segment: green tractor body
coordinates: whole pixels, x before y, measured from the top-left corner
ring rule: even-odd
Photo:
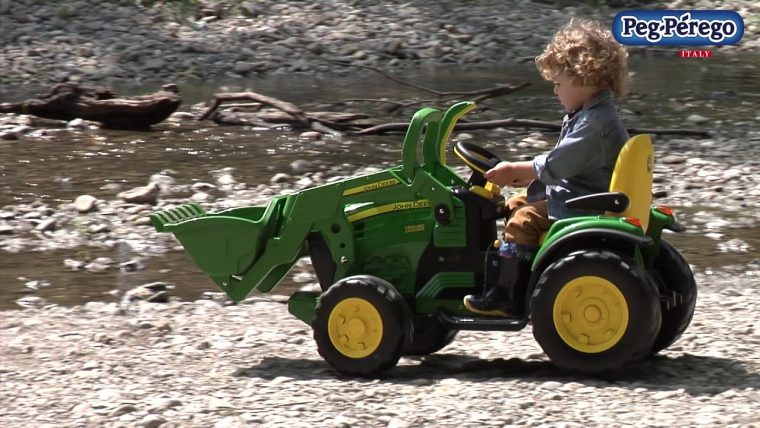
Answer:
[[[253,291],[270,292],[301,257],[310,257],[322,290],[318,292],[294,292],[287,307],[292,314],[312,326],[320,354],[339,371],[358,376],[374,376],[395,365],[401,355],[434,353],[450,342],[458,330],[518,330],[538,319],[534,305],[542,302],[555,281],[559,298],[548,303],[548,339],[536,337],[546,350],[552,360],[562,366],[588,372],[618,368],[641,357],[640,353],[656,352],[670,345],[683,331],[691,318],[696,292],[690,270],[676,250],[667,246],[668,260],[660,260],[662,229],[678,227],[668,209],[649,208],[646,232],[635,219],[615,216],[578,217],[554,222],[534,260],[531,277],[522,285],[521,313],[509,318],[483,317],[468,312],[461,301],[466,294],[480,293],[499,278],[495,278],[499,261],[493,245],[498,236],[496,221],[504,216],[504,199],[499,188],[474,176],[466,181],[446,164],[446,144],[456,121],[474,105],[462,102],[443,113],[431,108],[421,109],[413,117],[403,143],[401,166],[272,198],[267,206],[253,206],[208,213],[194,203],[151,214],[156,231],[173,233],[196,264],[232,299],[239,302]],[[587,250],[599,267],[586,283],[563,280],[562,264],[583,266],[568,259]],[[629,323],[638,317],[651,318],[645,337],[631,337]],[[665,282],[655,267],[680,262],[682,274]],[[563,284],[589,291],[586,300],[562,295]],[[589,333],[576,323],[578,310],[597,320]],[[667,333],[659,333],[668,308],[680,308]],[[580,355],[593,355],[605,361],[591,365],[572,360]],[[618,277],[638,284],[615,287],[605,285]],[[645,296],[630,297],[627,293],[638,293],[636,287],[647,289]],[[623,298],[610,297],[618,287],[623,289]],[[642,301],[642,309],[630,307],[634,298]],[[613,317],[619,305],[627,317]],[[631,351],[618,351],[620,346],[633,346]],[[625,341],[648,342],[627,345]]]

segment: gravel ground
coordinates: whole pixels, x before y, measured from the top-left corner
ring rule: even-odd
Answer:
[[[35,296],[24,297],[25,310],[0,311],[0,427],[117,427],[359,426],[406,427],[429,426],[759,426],[760,402],[760,265],[756,261],[727,272],[698,273],[700,293],[693,325],[673,347],[617,379],[579,378],[560,372],[548,362],[528,330],[516,333],[461,332],[454,343],[438,354],[420,359],[405,358],[381,380],[348,379],[334,372],[317,354],[309,327],[289,315],[283,303],[257,295],[240,305],[227,305],[216,300],[112,303],[92,302],[77,307],[56,307]],[[505,63],[533,58],[557,26],[574,15],[608,19],[617,11],[593,4],[554,8],[540,2],[477,1],[454,7],[447,3],[387,2],[372,7],[349,1],[291,2],[257,1],[233,9],[232,2],[202,2],[202,6],[189,12],[152,2],[83,0],[60,2],[0,0],[0,87],[33,83],[39,85],[70,79],[87,81],[198,80],[238,77],[254,78],[263,73],[332,73],[341,68],[325,60],[338,58],[356,64],[397,68],[452,63],[465,67],[483,63]],[[168,234],[147,234],[146,213],[196,199],[209,210],[264,201],[274,195],[318,184],[332,178],[294,168],[256,187],[235,182],[234,170],[220,171],[215,183],[179,183],[168,173],[150,177],[151,186],[105,200],[85,195],[68,205],[25,204],[0,208],[0,250],[13,252],[127,244],[136,252],[159,252],[175,245]],[[759,215],[757,132],[748,125],[742,137],[667,140],[667,151],[658,151],[655,184],[661,202],[676,206],[728,210],[736,217],[729,222],[717,211],[696,211],[680,219],[693,231],[702,229],[720,253],[757,254],[750,236],[724,240],[733,227],[756,231]],[[758,6],[754,1],[732,2],[748,23],[743,45],[725,50],[757,50]],[[121,268],[115,260],[65,260],[66,268],[90,271]],[[530,149],[544,150],[548,139],[538,133],[522,143]],[[313,280],[308,264],[300,263],[295,270],[305,284]],[[207,192],[211,187],[225,194],[212,202]],[[721,2],[698,2],[700,8],[714,7]],[[369,171],[339,171],[347,176]],[[737,159],[735,152],[747,153],[747,159]],[[683,1],[670,6],[689,7]]]
[[[0,0],[0,85],[48,84],[65,80],[100,81],[193,81],[226,78],[253,78],[265,73],[332,73],[346,69],[329,61],[338,60],[357,65],[381,66],[386,69],[459,63],[463,68],[490,63],[506,64],[532,60],[541,50],[556,29],[574,15],[609,22],[622,6],[615,8],[592,1],[557,5],[550,2],[486,0],[459,2],[386,1],[372,2],[344,0],[298,1],[237,1],[203,0],[198,1],[82,0],[51,2],[43,0]],[[740,12],[746,24],[745,35],[739,46],[720,48],[726,51],[755,51],[760,45],[760,6],[753,0],[732,1],[730,9]],[[675,8],[727,8],[725,2],[711,1],[687,2],[674,0],[670,5]],[[653,7],[646,2],[639,7]]]
[[[53,307],[0,312],[0,426],[91,427],[234,427],[253,426],[286,427],[551,426],[757,426],[760,409],[760,325],[756,315],[760,309],[760,271],[737,275],[699,275],[698,282],[703,285],[692,326],[672,348],[616,379],[577,378],[560,372],[549,363],[527,329],[516,333],[462,332],[451,345],[438,354],[422,358],[405,358],[381,380],[361,380],[339,376],[318,356],[309,327],[287,314],[285,305],[255,297],[240,305],[225,306],[215,301],[122,304],[93,302],[74,308]]]

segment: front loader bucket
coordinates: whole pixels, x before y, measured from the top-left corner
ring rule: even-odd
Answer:
[[[212,214],[206,213],[198,204],[188,204],[151,214],[151,221],[158,232],[172,232],[183,246],[194,262],[203,272],[212,277],[225,277],[241,274],[254,262],[261,252],[261,245],[267,235],[271,235],[278,226],[281,218],[284,199],[275,198],[266,206],[246,207],[228,210]]]

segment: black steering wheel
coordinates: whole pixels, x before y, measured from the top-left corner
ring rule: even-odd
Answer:
[[[472,170],[474,174],[478,174],[482,176],[487,171],[493,168],[503,160],[490,151],[484,148],[472,143],[464,141],[458,141],[453,149],[454,154],[463,160]]]

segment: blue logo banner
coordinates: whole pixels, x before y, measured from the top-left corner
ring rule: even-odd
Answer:
[[[744,23],[742,18],[737,12],[726,10],[625,10],[618,13],[613,19],[612,32],[617,41],[625,45],[696,46],[719,45],[733,45],[740,41],[744,32]]]

